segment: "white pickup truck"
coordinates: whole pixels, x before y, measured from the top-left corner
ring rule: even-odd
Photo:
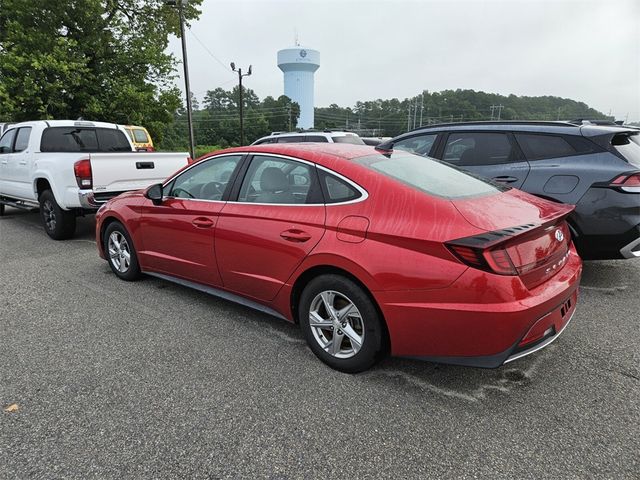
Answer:
[[[76,216],[95,212],[103,203],[125,191],[138,190],[163,180],[190,161],[187,153],[149,153],[135,152],[129,139],[122,127],[114,124],[96,122],[58,120],[54,121],[37,121],[12,124],[0,138],[0,215],[4,215],[5,205],[26,209],[39,208],[45,230],[50,237],[57,240],[69,238],[75,233]]]

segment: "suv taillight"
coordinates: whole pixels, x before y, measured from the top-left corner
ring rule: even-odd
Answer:
[[[626,173],[617,177],[611,182],[609,186],[616,188],[628,193],[640,193],[640,172],[633,172],[631,173]]]
[[[79,189],[91,189],[93,185],[92,184],[92,173],[91,164],[89,159],[84,159],[74,163],[74,172]]]

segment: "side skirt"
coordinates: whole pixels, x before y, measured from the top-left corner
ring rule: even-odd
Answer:
[[[189,281],[179,278],[159,273],[143,271],[147,275],[155,277],[174,283],[212,295],[247,307],[287,321],[286,317],[274,310],[264,305],[241,296],[223,290]]]

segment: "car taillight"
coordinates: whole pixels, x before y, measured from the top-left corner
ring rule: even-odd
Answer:
[[[474,247],[457,244],[454,242],[447,242],[447,247],[464,263],[475,268],[502,275],[517,275],[518,273],[505,249],[498,247],[487,249],[480,247]]]
[[[609,186],[616,188],[628,193],[640,193],[640,172],[633,172],[631,173],[626,173],[617,177],[611,182]]]
[[[92,189],[92,173],[91,164],[89,159],[84,159],[74,163],[74,172],[79,189]]]

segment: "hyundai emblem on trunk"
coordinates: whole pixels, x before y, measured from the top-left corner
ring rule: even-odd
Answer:
[[[562,242],[564,238],[564,236],[563,232],[559,229],[558,228],[555,232],[555,237],[557,241]]]

